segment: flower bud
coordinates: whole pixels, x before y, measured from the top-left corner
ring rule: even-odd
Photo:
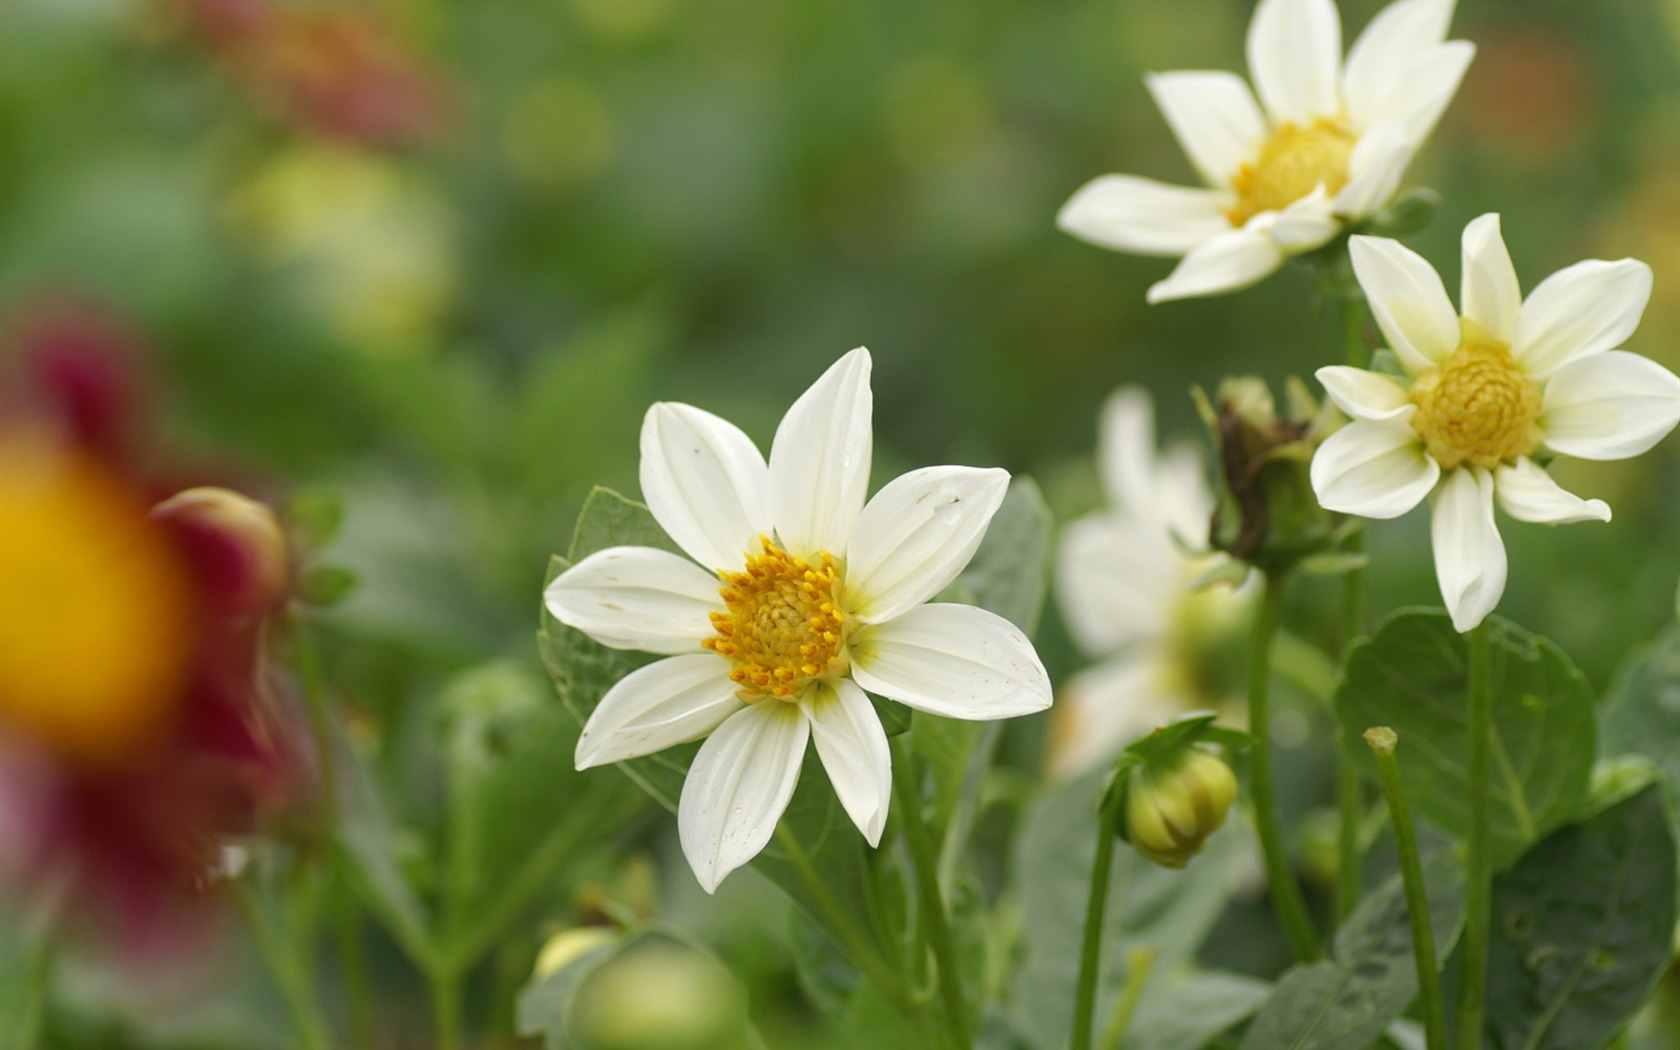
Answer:
[[[1333,406],[1319,404],[1296,378],[1288,381],[1286,413],[1280,415],[1270,391],[1259,377],[1236,377],[1223,380],[1212,403],[1198,390],[1197,395],[1205,422],[1213,432],[1220,459],[1220,493],[1212,527],[1212,546],[1263,570],[1283,569],[1331,546],[1334,521],[1319,503],[1310,483],[1310,464],[1317,447],[1334,428]]]
[[[1140,853],[1165,867],[1182,868],[1202,849],[1207,837],[1223,825],[1237,792],[1236,780],[1228,764],[1208,752],[1192,746],[1181,751],[1166,764],[1143,763],[1132,768],[1125,801],[1124,823],[1125,837]]]
[[[281,601],[289,590],[291,573],[290,558],[285,534],[270,507],[226,488],[200,487],[183,491],[156,505],[149,516],[173,532],[201,579],[204,597],[213,612],[228,618],[261,615]]]

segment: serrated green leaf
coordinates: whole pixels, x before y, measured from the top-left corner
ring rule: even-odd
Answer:
[[[1462,838],[1468,826],[1467,647],[1444,611],[1400,611],[1350,650],[1334,703],[1346,754],[1375,777],[1374,760],[1361,734],[1378,724],[1393,727],[1404,743],[1397,757],[1408,800],[1430,821]],[[1594,696],[1585,679],[1556,645],[1501,618],[1491,616],[1493,725],[1490,821],[1495,864],[1507,864],[1549,829],[1577,816],[1586,797],[1595,750]]]
[[[1330,959],[1289,969],[1245,1034],[1241,1050],[1366,1050],[1417,996],[1418,987],[1404,888],[1397,875],[1367,897],[1337,933]],[[1451,951],[1463,916],[1464,878],[1461,862],[1453,854],[1438,854],[1423,865],[1431,922],[1439,957]]]
[[[1607,1044],[1645,1003],[1670,960],[1676,916],[1676,846],[1661,788],[1655,785],[1587,820],[1558,830],[1526,854],[1512,870],[1494,879],[1488,969],[1486,1031],[1494,1046],[1524,1050],[1594,1050]]]
[[[1104,774],[1096,771],[1046,791],[1023,813],[1014,858],[1014,882],[1021,900],[1024,955],[1015,983],[1015,1026],[1038,1050],[1062,1050],[1069,1038],[1088,891],[1098,831],[1092,802]],[[1147,945],[1156,951],[1152,972],[1164,976],[1189,960],[1231,897],[1233,867],[1250,847],[1245,826],[1233,821],[1209,839],[1206,849],[1183,870],[1162,869],[1125,846],[1116,849],[1110,883],[1110,906],[1105,917],[1097,1015],[1105,1018],[1114,1007],[1130,951]]]
[[[1658,765],[1673,790],[1680,791],[1680,628],[1672,627],[1656,640],[1630,654],[1621,666],[1603,704],[1601,755],[1607,759],[1629,754],[1644,756]]]

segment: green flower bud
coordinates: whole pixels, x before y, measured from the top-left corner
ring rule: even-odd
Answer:
[[[1141,763],[1132,767],[1124,804],[1124,836],[1141,854],[1166,867],[1181,868],[1202,849],[1207,838],[1224,824],[1237,792],[1236,778],[1228,765],[1212,753],[1190,746],[1163,763]]]
[[[1201,412],[1214,437],[1220,460],[1219,499],[1211,530],[1212,546],[1265,571],[1286,568],[1331,546],[1334,538],[1334,520],[1320,505],[1310,483],[1310,464],[1317,447],[1336,427],[1334,405],[1318,403],[1300,380],[1292,378],[1286,386],[1286,411],[1281,415],[1265,382],[1253,376],[1224,379],[1211,403],[1201,391],[1196,392]]]

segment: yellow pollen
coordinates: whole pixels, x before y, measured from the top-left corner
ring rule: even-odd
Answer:
[[[1464,341],[1442,364],[1419,375],[1410,394],[1418,407],[1411,424],[1425,443],[1430,456],[1445,470],[1465,464],[1490,469],[1528,455],[1540,447],[1544,436],[1537,424],[1542,405],[1541,385],[1516,369],[1509,348],[1465,322]]]
[[[1239,227],[1261,212],[1279,211],[1310,194],[1321,183],[1332,197],[1348,182],[1348,163],[1356,141],[1355,136],[1339,121],[1319,117],[1309,127],[1288,122],[1275,129],[1264,145],[1256,162],[1243,164],[1230,180],[1239,200],[1225,214],[1233,226]]]
[[[720,591],[728,611],[710,614],[716,635],[702,644],[735,663],[729,677],[740,686],[739,694],[749,701],[772,697],[794,702],[811,680],[844,672],[846,665],[845,645],[850,626],[841,605],[842,580],[831,555],[823,551],[806,558],[796,557],[761,536],[762,553],[748,554],[744,572],[719,572],[724,585]]]
[[[136,754],[172,713],[183,692],[193,644],[193,592],[175,550],[131,490],[97,462],[26,437],[0,435],[0,735],[23,740],[80,766],[110,766]]]

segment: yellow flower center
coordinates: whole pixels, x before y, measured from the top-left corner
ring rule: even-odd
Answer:
[[[1254,216],[1267,211],[1278,211],[1307,196],[1321,183],[1332,197],[1348,182],[1348,163],[1357,139],[1340,121],[1320,117],[1308,126],[1286,123],[1277,128],[1265,143],[1256,162],[1242,165],[1231,180],[1239,201],[1225,213],[1234,226],[1241,226]]]
[[[845,643],[849,630],[848,619],[841,606],[842,577],[830,554],[821,551],[808,558],[796,557],[761,536],[762,553],[748,554],[744,572],[719,574],[725,585],[720,591],[728,611],[710,614],[716,635],[703,643],[705,647],[730,659],[735,665],[729,677],[741,686],[740,695],[750,701],[770,697],[796,701],[810,680],[843,672],[847,665]]]
[[[1418,407],[1411,424],[1425,443],[1429,454],[1445,470],[1465,464],[1490,469],[1531,454],[1541,445],[1544,436],[1537,424],[1542,405],[1541,385],[1516,369],[1509,348],[1465,321],[1464,341],[1442,364],[1419,375],[1410,394]]]
[[[0,436],[0,734],[15,734],[70,762],[86,766],[109,766],[134,753],[166,721],[182,692],[193,644],[193,596],[176,552],[129,490],[98,463],[29,439]]]

